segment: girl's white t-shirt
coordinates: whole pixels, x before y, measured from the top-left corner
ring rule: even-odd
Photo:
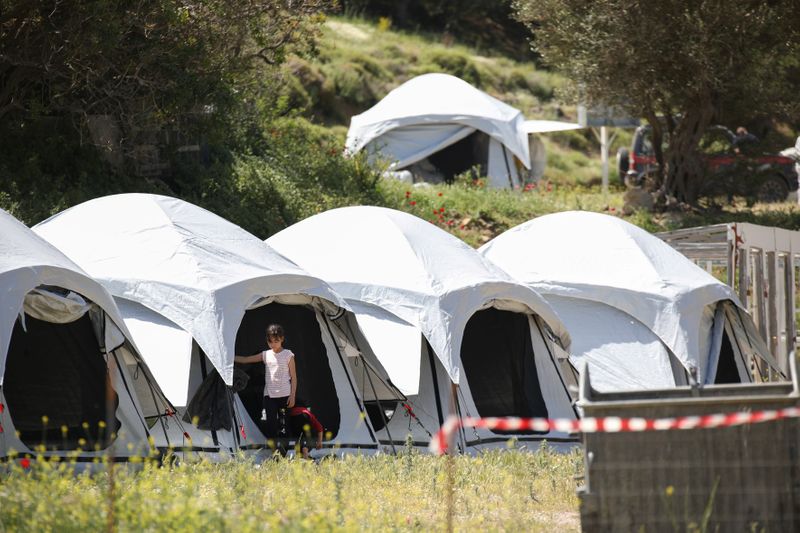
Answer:
[[[288,397],[291,392],[291,382],[289,370],[289,361],[294,355],[289,349],[284,349],[277,353],[272,350],[262,351],[262,358],[265,365],[265,381],[264,396],[268,396],[274,398]]]

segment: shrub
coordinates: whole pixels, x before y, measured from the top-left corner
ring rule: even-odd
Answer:
[[[481,72],[474,62],[466,53],[447,50],[434,50],[424,54],[423,59],[426,63],[434,65],[438,67],[438,71],[447,73],[456,76],[478,88],[483,86]]]

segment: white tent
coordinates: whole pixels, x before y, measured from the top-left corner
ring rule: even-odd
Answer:
[[[716,279],[656,237],[616,217],[588,212],[564,212],[540,217],[506,231],[479,249],[482,254],[514,277],[539,291],[553,306],[570,329],[573,339],[573,357],[575,364],[584,359],[589,363],[593,385],[605,390],[660,388],[682,384],[695,379],[700,383],[752,381],[750,364],[775,364],[731,288]]]
[[[419,218],[394,210],[375,207],[351,207],[327,211],[298,223],[269,238],[267,243],[314,275],[326,280],[352,307],[375,355],[372,361],[409,400],[412,407],[428,431],[435,430],[450,410],[451,384],[456,384],[460,414],[488,416],[532,416],[575,417],[566,383],[572,378],[563,348],[569,346],[569,334],[548,304],[535,292],[514,281],[457,238]],[[424,430],[408,415],[397,417],[398,407],[388,424],[392,440],[401,441],[409,431],[417,442],[425,442]],[[462,434],[462,443],[472,447],[506,440],[483,430],[474,432],[474,439]],[[567,435],[554,432],[544,435],[520,436],[520,440],[569,439]]]
[[[142,347],[142,354],[180,412],[186,411],[205,379],[212,379],[215,368],[226,385],[234,385],[234,354],[247,355],[266,349],[264,331],[269,322],[281,322],[287,330],[286,346],[297,353],[299,397],[304,398],[342,447],[376,447],[370,426],[362,421],[363,404],[351,385],[351,377],[342,352],[356,351],[337,324],[337,318],[347,315],[344,302],[322,281],[309,275],[243,229],[197,206],[170,197],[142,194],[124,194],[95,199],[67,210],[34,227],[35,231],[53,243],[101,282],[118,300],[126,322]],[[200,449],[206,451],[260,448],[268,442],[258,427],[263,389],[263,365],[249,365],[250,381],[245,389],[229,398],[228,407],[231,422],[221,429],[210,426]]]
[[[167,443],[167,437],[156,423],[171,407],[143,364],[112,298],[105,289],[60,252],[6,212],[0,210],[0,331],[0,459],[5,460],[14,452],[29,456],[68,456],[79,462],[89,462],[110,453],[118,460],[149,456],[158,452],[148,440],[152,437],[160,443]],[[146,388],[147,395],[137,394]]]
[[[477,89],[461,79],[446,74],[432,73],[413,78],[393,90],[372,108],[352,118],[345,148],[351,155],[365,149],[372,159],[380,157],[390,162],[392,171],[404,169],[462,141],[461,146],[463,152],[454,156],[457,173],[466,170],[475,163],[483,164],[491,186],[501,188],[519,186],[519,175],[515,160],[530,169],[530,158],[527,134],[522,127],[524,119],[520,111]],[[476,159],[474,151],[482,152]],[[477,131],[485,136],[475,137]]]

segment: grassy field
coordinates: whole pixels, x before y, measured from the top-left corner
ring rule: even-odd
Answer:
[[[442,531],[447,529],[448,489],[448,458],[404,452],[396,456],[351,456],[314,462],[298,460],[269,461],[258,464],[244,458],[218,464],[202,462],[168,468],[149,465],[136,472],[119,465],[113,469],[113,484],[107,471],[93,475],[73,475],[68,465],[34,462],[25,470],[17,463],[8,475],[0,476],[0,531],[107,531],[113,501],[113,524],[116,531],[264,531],[269,530],[320,531],[390,530],[399,531]],[[575,476],[583,472],[580,452],[560,454],[546,450],[533,453],[506,450],[452,458],[453,502],[453,525],[455,530],[579,531]]]

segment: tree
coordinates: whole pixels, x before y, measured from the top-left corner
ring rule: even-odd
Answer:
[[[235,108],[266,93],[264,88],[277,81],[274,66],[282,61],[289,48],[306,45],[314,39],[318,13],[332,4],[331,0],[138,0],[133,2],[98,0],[0,0],[0,124],[6,126],[1,134],[12,136],[43,118],[69,120],[77,134],[85,138],[90,116],[110,116],[119,129],[122,147],[131,147],[136,133],[176,124],[191,114],[206,116],[207,121],[226,122]]]
[[[688,2],[684,0],[639,1],[613,0],[594,2],[587,0],[515,0],[517,16],[533,30],[533,44],[547,63],[559,69],[573,81],[573,94],[591,104],[614,105],[646,119],[653,127],[653,143],[659,163],[658,185],[663,193],[684,202],[697,203],[704,171],[697,144],[708,126],[738,108],[746,107],[751,115],[797,117],[800,101],[797,97],[797,83],[800,66],[800,2],[788,0],[724,2],[711,0]],[[664,154],[661,150],[663,138],[670,140]]]

